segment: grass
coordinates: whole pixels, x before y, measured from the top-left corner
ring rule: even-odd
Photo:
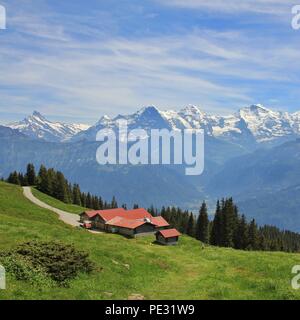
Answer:
[[[89,275],[81,275],[71,281],[70,288],[40,288],[32,287],[27,283],[15,280],[9,274],[7,281],[7,290],[0,291],[0,299],[127,299],[130,294],[141,294],[147,299],[300,299],[300,291],[293,290],[290,284],[292,275],[291,270],[293,266],[300,263],[300,254],[258,252],[246,252],[229,249],[210,247],[202,248],[198,241],[186,236],[182,237],[178,246],[174,247],[166,247],[153,244],[153,238],[149,237],[138,239],[127,239],[119,235],[107,234],[92,234],[84,230],[71,228],[60,221],[54,213],[37,207],[23,197],[21,188],[0,182],[0,249],[10,248],[21,242],[34,239],[51,240],[55,239],[67,243],[72,243],[78,248],[89,252],[91,260],[97,265],[96,271]]]
[[[87,210],[89,209],[80,206],[71,204],[67,204],[49,196],[39,191],[35,188],[31,188],[33,195],[40,200],[51,206],[70,213],[79,214]]]

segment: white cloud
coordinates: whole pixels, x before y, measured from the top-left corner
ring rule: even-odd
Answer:
[[[291,6],[295,4],[295,0],[225,0],[227,1],[221,0],[160,0],[154,0],[160,3],[171,6],[176,6],[184,8],[200,9],[218,12],[231,13],[238,13],[242,12],[249,13],[260,13],[265,14],[280,15],[286,13],[290,13],[291,9]]]
[[[202,105],[211,112],[228,110],[253,102],[253,93],[264,89],[265,83],[299,83],[300,65],[291,65],[291,61],[296,61],[300,48],[298,42],[291,43],[284,39],[279,44],[276,38],[267,39],[263,36],[256,36],[245,32],[229,31],[195,30],[174,35],[160,35],[136,38],[122,37],[104,37],[100,29],[87,24],[77,31],[86,37],[84,41],[74,34],[74,27],[77,17],[60,22],[48,12],[46,16],[16,15],[11,20],[15,32],[3,35],[0,50],[0,97],[0,112],[6,110],[8,105],[13,113],[39,109],[47,113],[79,118],[96,119],[105,113],[114,114],[134,111],[143,105],[154,104],[164,108],[170,107],[179,108],[190,103]],[[197,1],[197,6],[201,7],[214,8],[219,2]],[[275,1],[256,1],[260,6],[252,10],[262,10]],[[246,7],[237,1],[229,0],[229,7],[235,3],[240,9]],[[189,1],[188,6],[196,5],[196,1]]]

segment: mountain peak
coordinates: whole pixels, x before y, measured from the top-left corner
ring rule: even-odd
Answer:
[[[272,111],[268,109],[261,104],[254,104],[247,107],[240,109],[240,113],[242,111],[246,112],[257,113],[268,113]]]
[[[141,110],[137,113],[141,115],[142,114],[148,114],[148,115],[160,113],[160,111],[157,107],[152,105],[153,106],[149,105],[151,106],[147,106],[141,109]]]
[[[180,113],[187,115],[195,115],[204,114],[204,112],[202,112],[198,106],[194,105],[188,105],[188,106],[181,110]]]
[[[98,121],[96,125],[100,125],[107,124],[110,120],[111,122],[111,118],[107,115],[105,115],[101,117],[99,121]]]
[[[52,122],[48,120],[38,111],[34,111],[31,115],[22,120],[22,121],[9,124],[7,126],[13,129],[17,129],[20,132],[29,137],[35,139],[41,139],[46,141],[55,142],[59,142],[66,141],[79,132],[88,128],[84,125],[76,124],[66,124],[58,122]]]
[[[42,116],[40,112],[35,110],[36,111],[33,111],[32,115],[35,116]]]
[[[45,121],[47,121],[45,117],[38,111],[35,110],[35,112],[34,110],[31,117],[36,118],[34,119],[39,119]]]

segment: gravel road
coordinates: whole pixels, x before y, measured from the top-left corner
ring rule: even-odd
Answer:
[[[71,226],[76,227],[80,226],[79,220],[79,216],[78,215],[63,211],[53,207],[43,202],[38,199],[32,194],[31,189],[30,187],[23,187],[23,192],[25,197],[38,206],[52,211],[58,214],[60,220]]]

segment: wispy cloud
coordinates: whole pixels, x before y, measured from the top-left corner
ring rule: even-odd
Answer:
[[[295,0],[229,0],[213,0],[215,1],[207,0],[155,0],[160,3],[171,6],[176,6],[184,8],[202,9],[211,11],[227,13],[238,13],[242,12],[251,13],[260,13],[265,14],[280,15],[287,12],[291,12],[291,6],[295,4]]]
[[[52,11],[44,0],[45,6],[39,15],[31,12],[17,12],[12,15],[10,21],[11,30],[1,35],[0,58],[0,73],[5,76],[0,77],[0,113],[5,114],[9,105],[9,112],[25,114],[35,108],[51,115],[62,115],[71,119],[80,119],[92,122],[105,113],[112,114],[131,112],[144,105],[155,104],[162,108],[179,108],[190,103],[198,104],[211,112],[228,112],[240,106],[255,102],[271,101],[282,101],[278,88],[289,91],[295,96],[293,88],[299,85],[300,64],[291,64],[296,58],[300,49],[300,43],[282,38],[280,42],[276,36],[272,35],[268,39],[262,34],[243,30],[229,29],[221,31],[208,26],[198,26],[188,30],[183,29],[179,32],[133,35],[124,33],[117,24],[119,20],[111,19],[110,12],[97,10],[80,15]],[[208,1],[197,1],[198,6],[210,6]],[[273,1],[259,1],[263,9]],[[196,1],[189,1],[189,6],[196,5]],[[151,19],[157,18],[156,13]],[[180,0],[175,3],[180,6]],[[233,4],[238,2],[228,1]]]

